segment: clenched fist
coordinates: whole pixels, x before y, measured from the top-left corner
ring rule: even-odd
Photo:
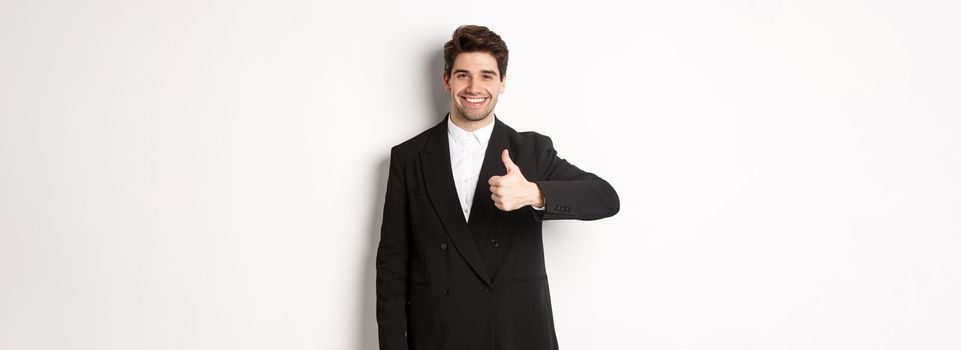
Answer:
[[[489,180],[490,189],[495,206],[502,211],[512,211],[528,205],[532,205],[536,207],[544,207],[542,195],[538,186],[534,183],[527,181],[523,175],[520,168],[511,160],[507,149],[502,151],[502,160],[507,171],[505,175],[501,176],[492,176]]]

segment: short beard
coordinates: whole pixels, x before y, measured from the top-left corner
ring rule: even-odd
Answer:
[[[483,120],[491,114],[493,109],[494,105],[493,101],[490,101],[490,108],[481,112],[483,113],[479,115],[475,114],[469,114],[466,108],[458,104],[454,104],[454,108],[455,107],[459,115],[466,119],[470,121],[479,121]]]

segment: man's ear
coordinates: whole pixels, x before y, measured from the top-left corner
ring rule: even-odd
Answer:
[[[506,81],[507,77],[508,76],[504,75],[500,83],[500,89],[499,94],[503,94],[506,88]]]
[[[448,72],[444,71],[442,75],[442,78],[445,90],[449,93],[451,92],[451,88],[449,82],[450,74],[449,76]]]

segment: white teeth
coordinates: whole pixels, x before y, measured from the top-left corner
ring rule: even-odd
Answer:
[[[465,98],[468,102],[473,103],[479,103],[484,101],[485,100],[484,98],[474,99],[469,98]]]

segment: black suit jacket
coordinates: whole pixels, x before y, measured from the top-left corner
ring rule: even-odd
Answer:
[[[377,317],[381,350],[442,350],[544,350],[557,349],[542,243],[542,220],[563,219],[593,220],[611,216],[619,212],[619,198],[611,185],[596,175],[581,170],[558,156],[549,137],[533,132],[517,132],[496,118],[478,180],[469,221],[465,221],[453,181],[445,117],[439,124],[392,148],[380,241],[376,258]],[[538,211],[528,206],[508,213],[494,207],[487,180],[492,176],[506,174],[500,153],[506,148],[527,179],[540,187],[545,199],[545,211]]]

